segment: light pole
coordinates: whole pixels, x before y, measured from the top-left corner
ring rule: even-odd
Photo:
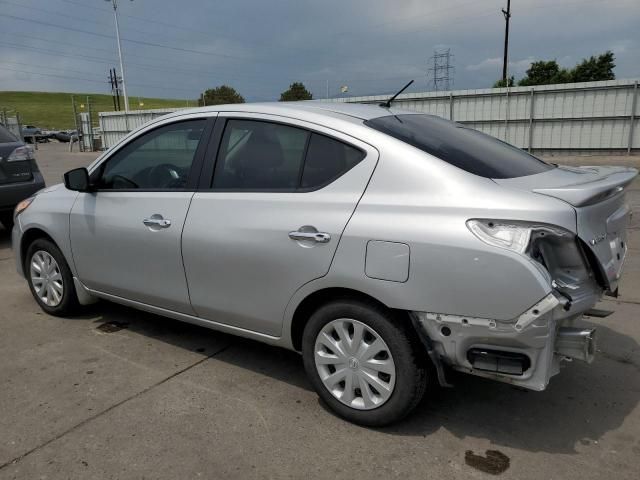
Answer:
[[[114,11],[115,26],[120,67],[121,79],[124,100],[125,112],[129,112],[129,102],[126,88],[125,77],[125,73],[122,52],[117,11],[117,0],[104,0],[112,3]]]

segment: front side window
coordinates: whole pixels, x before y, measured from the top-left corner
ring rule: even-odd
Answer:
[[[291,126],[264,121],[231,119],[227,122],[221,144],[214,176],[213,188],[248,191],[294,191],[318,189],[332,182],[350,169],[364,158],[364,153],[360,150],[335,139],[303,129]]]
[[[190,120],[164,126],[147,133],[137,138],[114,154],[100,168],[100,174],[97,187],[102,190],[156,189],[165,190],[178,190],[186,187],[193,162],[205,126],[206,120]]]
[[[404,114],[400,115],[391,115],[372,119],[364,122],[368,126],[405,142],[470,173],[487,178],[502,179],[526,176],[544,172],[554,167],[522,150],[483,133],[431,115],[415,114]]]

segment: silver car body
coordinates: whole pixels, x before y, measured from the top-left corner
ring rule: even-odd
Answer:
[[[366,155],[360,163],[324,188],[307,192],[240,192],[197,189],[193,191],[77,193],[56,184],[39,194],[28,209],[18,216],[12,235],[18,269],[22,274],[26,241],[41,232],[55,241],[70,264],[81,304],[103,298],[177,319],[299,350],[304,308],[313,299],[346,292],[369,297],[393,309],[407,311],[437,366],[447,365],[456,369],[537,390],[543,390],[565,356],[589,360],[594,350],[592,334],[576,328],[574,322],[595,305],[605,291],[615,294],[626,247],[624,235],[630,213],[623,192],[638,171],[623,167],[555,168],[536,175],[500,180],[474,175],[364,124],[364,120],[395,114],[416,113],[367,105],[300,103],[226,105],[178,112],[141,127],[102,155],[88,168],[90,172],[134,139],[159,126],[186,119],[213,118],[216,126],[228,118],[257,119],[283,123],[324,134],[360,148]],[[526,255],[482,242],[467,226],[469,219],[494,219],[550,226],[570,233],[567,241],[556,246],[557,265],[542,266]],[[310,225],[330,238],[325,244],[290,239],[288,233]],[[154,213],[171,220],[171,228],[153,232],[141,222]],[[469,352],[507,352],[506,360],[491,360],[489,367]],[[509,353],[524,356],[531,362],[519,373],[510,372]]]

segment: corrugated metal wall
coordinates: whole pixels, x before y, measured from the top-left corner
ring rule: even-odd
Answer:
[[[150,121],[157,118],[181,109],[177,108],[169,109],[154,109],[135,111],[130,111],[126,115],[124,111],[112,112],[99,112],[99,123],[102,134],[103,148],[106,149],[116,144],[123,136]]]
[[[640,151],[640,107],[638,99],[638,80],[615,80],[601,82],[525,87],[402,94],[394,101],[395,106],[424,112],[451,119],[499,138],[519,147],[534,151],[617,152]],[[337,102],[378,103],[387,99],[387,95],[333,99]]]
[[[433,114],[457,121],[506,141],[518,147],[533,151],[592,152],[606,153],[640,151],[640,105],[637,80],[615,80],[602,82],[524,87],[402,94],[393,102],[396,106]],[[127,115],[122,112],[100,112],[99,116],[104,148],[112,146],[127,133],[153,119],[179,109],[132,111]],[[332,99],[336,102],[379,103],[387,99],[387,95]]]

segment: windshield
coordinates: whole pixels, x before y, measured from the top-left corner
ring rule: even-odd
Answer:
[[[543,172],[555,167],[517,148],[488,135],[453,122],[430,115],[414,114],[402,114],[381,117],[365,121],[366,125],[418,148],[470,173],[489,178],[502,179],[526,176]]]

